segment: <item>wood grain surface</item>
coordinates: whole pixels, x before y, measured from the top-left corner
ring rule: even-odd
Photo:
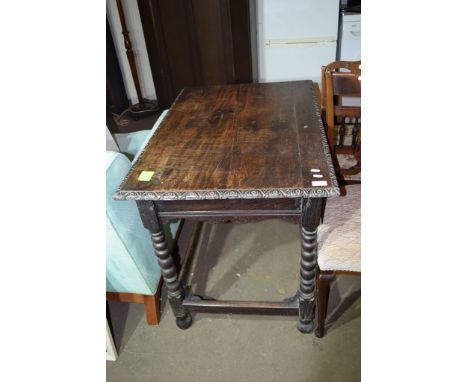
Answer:
[[[329,196],[340,194],[338,188],[319,112],[312,81],[210,86],[184,89],[179,95],[160,127],[151,139],[115,195],[116,199],[140,199],[169,200],[178,199],[269,198]],[[138,181],[141,171],[155,171],[150,181]],[[314,186],[311,181],[325,181],[326,185]],[[321,176],[314,178],[311,169],[318,169]]]

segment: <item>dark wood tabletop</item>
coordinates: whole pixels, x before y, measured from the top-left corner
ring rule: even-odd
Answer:
[[[149,141],[115,195],[115,199],[158,200],[250,199],[269,198],[325,197],[339,195],[339,191],[312,81],[225,85],[191,88],[182,90],[159,128]]]

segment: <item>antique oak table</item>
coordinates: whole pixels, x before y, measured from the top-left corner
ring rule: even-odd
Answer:
[[[340,194],[312,82],[308,81],[227,85],[183,89],[159,128],[149,141],[114,196],[118,200],[136,200],[144,226],[150,231],[154,248],[168,292],[168,298],[178,326],[184,329],[191,325],[191,311],[295,315],[299,317],[298,329],[303,332],[312,332],[315,307],[315,280],[317,252],[317,228],[320,222],[325,199]],[[167,248],[162,226],[168,219],[181,218],[210,222],[246,222],[272,218],[286,218],[301,224],[301,239],[302,243],[299,287],[296,295],[280,302],[228,301],[205,300],[192,294],[179,280],[173,259]]]

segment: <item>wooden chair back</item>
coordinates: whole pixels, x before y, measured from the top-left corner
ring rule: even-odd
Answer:
[[[360,70],[361,61],[352,62],[350,61],[337,61],[322,67],[322,93],[321,106],[322,116],[326,123],[327,127],[327,136],[332,154],[351,154],[355,156],[357,164],[350,169],[340,169],[343,176],[360,173],[360,154],[361,132],[361,106],[348,106],[342,105],[342,97],[360,97],[361,93],[361,85],[360,81],[361,69]],[[345,137],[350,128],[352,137],[350,144],[345,144]]]

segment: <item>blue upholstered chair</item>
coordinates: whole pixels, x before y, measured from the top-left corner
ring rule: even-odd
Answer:
[[[145,304],[148,325],[157,325],[159,321],[159,308],[160,290],[162,282],[160,268],[152,246],[151,238],[149,232],[143,227],[135,201],[119,201],[113,200],[113,195],[130,169],[132,163],[126,155],[136,159],[147,141],[156,130],[166,113],[163,113],[151,131],[146,130],[128,134],[118,134],[114,136],[121,152],[106,151],[106,204],[107,226],[106,281],[107,299],[115,301],[138,302]],[[173,221],[165,226],[165,232],[170,250],[174,247],[180,221]]]

